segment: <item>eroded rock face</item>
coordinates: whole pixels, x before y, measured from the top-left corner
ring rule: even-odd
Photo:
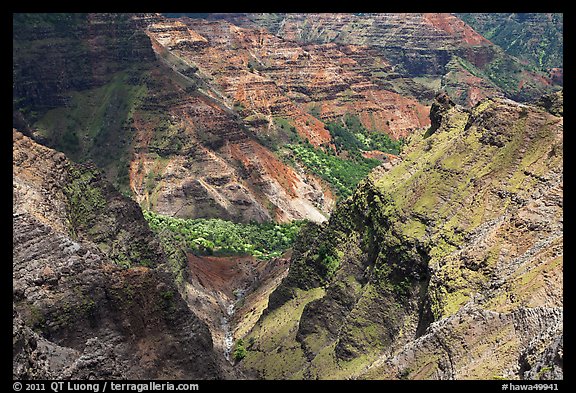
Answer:
[[[208,21],[196,19],[171,20],[167,18],[160,33],[154,25],[147,30],[152,40],[178,57],[197,68],[201,74],[214,80],[214,96],[222,98],[229,107],[235,107],[246,122],[264,137],[271,132],[276,132],[273,127],[279,118],[288,120],[300,136],[307,139],[314,145],[330,143],[330,135],[319,120],[310,114],[312,109],[324,121],[336,120],[348,113],[356,114],[368,129],[383,131],[397,138],[404,137],[417,128],[428,125],[427,108],[415,100],[389,91],[374,83],[370,73],[392,67],[376,53],[364,45],[308,44],[304,45],[275,36],[260,28],[241,28],[224,21]],[[187,36],[179,40],[201,40],[205,43],[201,47],[173,46],[166,37],[169,33],[168,26],[172,26],[174,37]],[[186,33],[181,32],[183,21],[188,28]]]
[[[321,121],[338,121],[346,114],[355,114],[366,128],[385,132],[395,138],[407,137],[417,129],[429,126],[428,108],[438,90],[445,89],[456,103],[472,106],[486,96],[505,95],[527,99],[553,86],[550,78],[531,71],[503,55],[502,51],[452,14],[247,14],[210,16],[213,20],[165,18],[157,14],[14,14],[13,64],[14,82],[13,122],[37,140],[60,150],[76,161],[93,160],[120,191],[131,194],[145,208],[180,217],[219,217],[240,221],[283,221],[306,218],[322,222],[334,204],[334,196],[318,177],[284,163],[274,151],[298,137],[330,149],[331,137]]]
[[[246,372],[265,378],[472,379],[518,379],[563,378],[563,119],[537,106],[519,104],[507,99],[484,100],[469,111],[439,95],[434,111],[436,130],[414,138],[391,169],[374,171],[349,199],[336,208],[327,224],[308,227],[295,247],[289,274],[270,298],[268,310],[249,336],[258,343],[242,364]],[[269,334],[270,326],[297,326]],[[280,349],[277,354],[269,355],[267,349],[272,345]],[[272,357],[281,367],[271,367]]]
[[[148,37],[137,29],[138,20],[127,14],[16,14],[14,15],[13,54],[14,79],[19,82],[14,84],[14,96],[24,100],[37,111],[56,107],[66,103],[68,99],[66,92],[70,90],[81,90],[102,85],[109,82],[114,73],[122,70],[129,66],[154,61],[154,55]]]
[[[468,304],[451,317],[432,324],[423,336],[403,346],[402,350],[392,357],[376,361],[367,371],[365,378],[374,378],[378,375],[386,379],[484,379],[499,377],[506,379],[562,379],[562,329],[558,330],[563,318],[562,309],[539,308],[527,309],[521,308],[512,313],[500,313],[486,310]],[[550,347],[534,349],[532,341],[540,340]],[[526,352],[530,353],[533,362],[525,361]],[[530,367],[530,372],[522,371],[525,367]]]
[[[13,204],[13,378],[134,379],[217,379],[223,376],[215,357],[209,330],[190,310],[175,286],[173,277],[160,268],[166,261],[158,241],[148,228],[137,205],[131,200],[122,196],[90,169],[70,162],[60,153],[35,143],[14,129]]]
[[[117,264],[128,266],[136,264],[152,267],[156,266],[163,258],[158,240],[149,229],[138,206],[134,201],[119,194],[93,165],[74,165],[61,153],[38,144],[14,129],[13,134],[14,153],[13,158],[13,214],[25,213],[31,215],[59,232],[68,233],[79,241],[88,241],[95,244]]]
[[[548,73],[536,73],[505,53],[503,49],[488,40],[455,15],[446,13],[381,13],[349,14],[342,13],[302,14],[214,14],[211,18],[229,20],[239,26],[259,26],[282,38],[292,41],[310,43],[332,43],[366,46],[375,50],[385,62],[394,66],[392,70],[383,68],[372,74],[372,81],[386,85],[395,91],[414,96],[427,102],[433,101],[435,90],[445,89],[457,103],[472,106],[484,98],[498,94],[519,100],[531,100],[549,91],[552,78]],[[550,30],[549,37],[554,48],[558,48],[558,26],[562,26],[562,18],[556,14],[552,29],[546,29],[547,24],[538,18],[547,19],[551,14],[534,15],[534,26],[531,31]],[[510,53],[519,54],[523,51],[515,51],[527,41],[530,57],[534,57],[538,53],[542,57],[546,50],[532,50],[535,45],[524,37],[518,40],[498,41]],[[523,30],[522,24],[516,24],[511,30],[506,23],[500,22],[498,32],[508,33],[517,38],[529,29]],[[478,19],[486,18],[490,27],[480,31],[495,29],[494,22],[505,20],[507,15],[479,14]],[[477,15],[463,14],[466,20],[473,22]],[[558,63],[557,52],[553,49],[551,56],[554,63]],[[520,30],[519,34],[509,33],[515,29]],[[483,23],[474,23],[481,28]],[[486,77],[478,78],[482,73]]]
[[[289,267],[287,257],[275,258],[269,261],[259,260],[251,256],[237,257],[224,257],[198,256],[188,253],[188,277],[183,285],[186,300],[196,313],[209,327],[214,344],[214,349],[222,362],[233,364],[235,360],[233,354],[234,344],[246,334],[254,325],[267,305],[269,295],[286,275]],[[232,373],[227,375],[227,379],[243,379],[247,377],[238,369],[234,369]]]
[[[279,148],[295,134],[317,146],[331,144],[331,138],[323,123],[310,114],[313,110],[324,121],[338,120],[347,113],[356,113],[367,128],[384,131],[395,137],[405,137],[416,129],[428,125],[427,108],[416,101],[391,92],[372,83],[363,69],[364,64],[380,62],[362,47],[327,45],[301,47],[258,29],[239,28],[226,22],[158,19],[146,29],[160,61],[183,77],[193,80],[198,90],[195,94],[171,93],[175,89],[156,75],[153,84],[154,97],[146,98],[145,108],[171,114],[162,127],[168,131],[158,132],[159,126],[142,116],[134,122],[138,152],[133,157],[130,167],[130,186],[140,204],[161,213],[183,217],[218,217],[240,221],[285,221],[304,218],[321,222],[334,203],[334,197],[316,177],[282,163],[267,147]]]
[[[336,199],[327,187],[316,177],[286,164],[259,140],[227,101],[209,75],[174,54],[181,52],[197,53],[211,46],[208,40],[180,22],[174,24],[158,15],[117,14],[16,14],[14,18],[16,30],[14,37],[14,124],[21,126],[37,141],[61,151],[77,162],[92,161],[118,189],[133,196],[142,207],[173,216],[191,218],[218,217],[242,222],[283,221],[306,218],[322,222]],[[305,114],[314,124],[307,134],[312,141],[327,141],[328,132],[317,119]],[[280,98],[289,102],[283,91],[278,92]],[[274,107],[280,117],[284,112]],[[258,82],[251,88],[259,90]]]
[[[299,172],[284,163],[274,154],[255,140],[229,109],[205,94],[198,92],[191,94],[180,90],[162,75],[165,70],[154,72],[154,94],[147,98],[145,110],[165,113],[160,119],[148,116],[147,112],[136,113],[134,125],[136,150],[130,165],[130,187],[135,194],[135,198],[144,208],[151,209],[163,214],[187,218],[211,218],[216,217],[243,222],[284,221],[307,218],[322,222],[333,203],[333,197],[323,187],[319,181],[311,176]]]

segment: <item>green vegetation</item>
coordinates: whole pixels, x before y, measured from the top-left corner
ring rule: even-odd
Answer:
[[[127,55],[140,50],[140,43],[150,42],[143,32],[136,29],[128,14],[108,14],[104,20],[90,18],[86,13],[14,13],[13,18],[14,35],[13,40],[14,74],[13,109],[21,114],[18,127],[28,124],[42,140],[44,144],[63,152],[72,160],[78,162],[93,161],[122,193],[130,194],[128,167],[131,144],[135,133],[134,113],[147,95],[147,87],[150,83],[152,48],[142,50],[143,57]],[[92,29],[98,25],[96,36]]]
[[[380,161],[373,159],[367,159],[360,156],[353,159],[348,159],[342,158],[332,153],[328,153],[307,143],[300,145],[290,144],[286,147],[291,150],[295,159],[302,164],[313,173],[319,176],[330,184],[335,190],[339,196],[344,197],[351,195],[357,184],[374,168],[380,164]]]
[[[43,27],[51,27],[58,31],[68,32],[75,28],[82,25],[86,22],[88,14],[84,13],[13,13],[13,24],[15,33],[24,29],[27,29]]]
[[[529,62],[542,70],[563,66],[563,14],[559,13],[551,14],[533,14],[519,13],[515,14],[501,13],[491,13],[487,18],[485,14],[471,13],[456,14],[473,28],[493,43],[499,46],[508,54]]]
[[[245,347],[244,342],[241,338],[236,342],[235,347],[233,353],[233,358],[237,361],[239,361],[245,358],[247,353],[247,349]]]
[[[39,334],[46,326],[46,317],[43,312],[38,306],[33,303],[24,303],[26,307],[25,312],[25,319],[28,325],[35,331]]]
[[[67,106],[54,109],[47,112],[36,124],[41,134],[52,139],[69,154],[76,159],[85,158],[88,153],[90,158],[103,165],[114,159],[111,152],[107,151],[113,146],[110,142],[121,136],[120,132],[128,129],[123,127],[125,122],[131,122],[131,117],[135,107],[147,89],[143,86],[130,85],[129,81],[132,76],[130,72],[121,72],[114,75],[109,83],[104,86],[79,92],[72,92],[70,102]]]
[[[496,57],[483,68],[483,72],[487,77],[492,82],[509,94],[511,92],[515,92],[520,91],[519,84],[522,79],[521,73],[530,69],[519,62],[506,58],[502,55]]]
[[[259,224],[255,223],[243,224],[217,219],[183,219],[160,215],[150,211],[144,211],[144,216],[148,222],[151,229],[164,237],[169,237],[172,244],[179,244],[195,253],[202,255],[251,255],[261,259],[268,259],[280,256],[284,252],[291,247],[304,221],[296,221],[286,224],[265,223]]]
[[[110,82],[100,87],[71,93],[69,105],[47,111],[35,124],[39,134],[51,141],[57,149],[61,150],[74,161],[81,162],[92,160],[97,166],[105,171],[116,187],[125,192],[130,190],[128,171],[128,154],[129,146],[133,133],[132,128],[134,111],[146,93],[147,89],[144,84],[132,84],[136,70],[115,73]]]
[[[496,265],[509,258],[505,253],[506,242],[512,242],[517,233],[527,235],[514,224],[515,218],[500,225],[501,217],[517,216],[517,206],[534,191],[534,182],[561,164],[562,155],[554,146],[561,143],[561,122],[546,115],[541,109],[519,106],[506,100],[492,99],[480,103],[468,112],[456,106],[447,110],[437,131],[429,135],[415,134],[400,163],[382,175],[370,176],[357,187],[352,197],[340,202],[327,224],[304,226],[293,249],[290,271],[282,283],[270,296],[268,312],[248,336],[256,338],[257,346],[249,351],[241,366],[264,379],[291,378],[316,378],[395,377],[401,379],[431,378],[439,363],[437,353],[424,351],[399,369],[377,366],[372,369],[367,367],[388,348],[423,329],[431,322],[453,315],[492,282]],[[542,277],[549,277],[561,271],[562,256],[547,263],[536,257],[537,267],[526,268],[506,280],[512,284],[498,290],[481,308],[507,313],[520,305],[531,306],[531,296],[542,288]],[[504,338],[510,336],[511,325],[491,332],[494,336],[473,345],[475,353],[485,353],[485,348],[495,349],[506,357],[517,344]],[[497,362],[482,362],[467,375],[480,378],[500,374],[507,359],[499,358]],[[324,299],[309,302],[297,320],[290,314],[301,301],[303,290],[309,293],[321,289],[325,291]],[[341,126],[334,141],[345,152],[359,148],[358,139],[344,132],[350,128]],[[318,158],[320,150],[308,145],[297,145],[305,152]],[[486,143],[486,135],[501,138],[502,145]],[[493,233],[506,240],[490,247]],[[561,248],[561,241],[547,245],[548,249]],[[501,195],[489,195],[489,189],[502,191]],[[457,329],[468,330],[467,322]],[[475,243],[468,247],[469,238]]]
[[[539,380],[543,379],[542,377],[547,373],[552,371],[555,369],[551,366],[543,366],[537,374],[536,379]]]
[[[254,336],[254,346],[247,353],[242,363],[244,369],[257,372],[262,379],[303,379],[297,373],[305,367],[306,358],[301,346],[296,340],[299,322],[306,304],[321,298],[326,294],[324,288],[316,288],[308,291],[295,289],[294,298],[286,302],[280,307],[270,311],[267,318],[261,319],[245,339],[250,342]]]
[[[85,228],[92,222],[98,213],[106,204],[106,200],[99,189],[92,184],[97,180],[98,173],[97,170],[87,168],[81,169],[75,166],[71,166],[70,170],[72,175],[63,191],[68,201],[67,210],[68,218],[70,225],[70,230],[73,236],[76,236],[78,229]]]
[[[302,140],[298,134],[296,127],[293,125],[292,121],[283,117],[273,117],[273,121],[274,127],[269,128],[265,133],[263,132],[255,133],[254,135],[262,145],[274,151],[279,151],[279,149],[287,143],[302,143]],[[244,120],[249,123],[268,123],[268,116],[261,114],[254,114],[245,118]]]
[[[242,102],[236,101],[233,104],[233,109],[238,112],[240,112],[244,110],[245,108],[244,104]]]
[[[160,291],[159,305],[163,311],[169,318],[173,318],[173,314],[176,309],[177,305],[175,297],[177,292],[170,290]]]
[[[310,107],[309,106],[308,113],[311,115],[320,120],[322,120],[321,117],[321,108],[319,104],[317,104]]]
[[[330,280],[340,266],[340,261],[338,253],[331,245],[326,242],[317,248],[317,253],[313,255],[312,259],[313,259],[315,264],[320,267],[320,275],[327,283]]]
[[[281,117],[273,117],[274,127],[265,134],[255,134],[260,143],[281,155],[287,161],[292,164],[299,163],[312,173],[320,177],[327,182],[340,198],[350,196],[359,181],[366,177],[370,171],[381,163],[380,160],[363,157],[362,152],[376,150],[396,155],[400,153],[404,140],[394,140],[384,133],[366,130],[356,115],[345,115],[340,122],[331,122],[326,124],[334,145],[323,145],[315,148],[307,139],[302,138],[291,120]],[[319,108],[315,106],[308,111],[315,116],[319,117]],[[254,115],[247,118],[248,121],[261,121],[265,119]]]
[[[290,159],[296,160],[310,171],[330,184],[340,197],[349,197],[358,183],[367,176],[370,171],[381,163],[379,160],[362,156],[363,151],[377,150],[393,154],[399,154],[403,144],[403,140],[395,141],[386,134],[367,130],[356,116],[346,115],[340,123],[331,122],[326,126],[330,132],[336,151],[329,146],[321,146],[324,148],[315,148],[307,140],[303,141],[298,136],[293,134],[290,139],[292,143],[285,145],[292,153]],[[287,129],[288,125],[278,122],[283,129]]]
[[[297,136],[296,132],[296,129],[291,123],[289,120],[281,117],[274,117],[274,124],[286,133],[287,132],[291,133],[292,137],[295,133]]]
[[[362,124],[357,116],[347,114],[343,119],[343,123],[328,123],[327,126],[333,139],[338,152],[347,151],[352,154],[356,155],[362,150],[376,150],[397,155],[400,153],[404,142],[403,140],[394,140],[385,133],[367,130]]]

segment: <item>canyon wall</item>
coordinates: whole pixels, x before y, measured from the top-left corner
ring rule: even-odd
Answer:
[[[379,167],[359,186],[353,196],[338,206],[326,224],[308,226],[295,246],[289,274],[270,298],[268,309],[253,330],[245,337],[254,343],[241,365],[247,374],[269,379],[342,379],[346,378],[391,379],[536,379],[563,378],[563,118],[537,106],[530,106],[499,98],[486,99],[468,111],[441,94],[431,108],[432,127],[425,133],[415,136],[395,166]]]
[[[18,131],[13,130],[13,378],[18,379],[96,378],[101,379],[222,379],[224,373],[213,352],[213,345],[208,327],[192,313],[178,291],[158,240],[148,227],[137,204],[117,192],[94,168],[72,163],[61,153],[40,145]]]

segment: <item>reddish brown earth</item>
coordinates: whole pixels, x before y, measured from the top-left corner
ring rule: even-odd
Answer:
[[[550,78],[552,81],[561,85],[563,84],[563,68],[552,68],[550,71]]]
[[[312,175],[296,172],[254,139],[230,109],[204,91],[189,92],[187,84],[175,78],[173,73],[165,65],[151,71],[148,96],[145,105],[134,113],[132,126],[135,132],[134,149],[130,166],[130,186],[136,199],[144,208],[154,210],[162,214],[193,218],[216,217],[244,222],[253,221],[259,222],[273,220],[284,221],[307,218],[316,221],[323,221],[335,200]]]
[[[209,290],[213,290],[221,292],[233,300],[234,296],[233,292],[235,289],[247,287],[252,283],[256,275],[262,272],[267,262],[259,260],[251,256],[233,257],[199,256],[189,253],[188,256],[188,266],[190,270],[191,280],[197,280],[204,287]]]
[[[187,256],[189,273],[185,285],[186,300],[195,313],[207,324],[211,333],[216,353],[223,364],[232,360],[230,353],[235,341],[245,335],[256,323],[264,310],[267,306],[270,293],[276,289],[288,271],[290,254],[267,261],[257,259],[251,256],[199,256],[189,253]],[[238,374],[238,379],[246,376]]]
[[[320,180],[282,162],[273,152],[251,136],[271,141],[279,147],[291,142],[292,132],[318,146],[331,147],[331,137],[323,122],[336,120],[347,114],[355,114],[368,129],[385,132],[395,138],[405,137],[415,130],[429,125],[428,107],[374,84],[363,68],[364,62],[389,67],[384,61],[368,56],[360,45],[303,45],[274,36],[262,28],[241,28],[227,22],[185,19],[177,20],[158,17],[146,29],[155,51],[165,66],[185,76],[194,70],[193,78],[199,89],[191,95],[174,80],[162,76],[166,70],[158,69],[155,105],[161,105],[186,148],[158,159],[150,131],[161,126],[157,118],[135,119],[134,125],[137,131],[137,151],[131,163],[131,187],[140,203],[160,213],[185,217],[218,217],[243,221],[289,221],[295,219],[323,220],[334,204],[334,196]],[[185,153],[189,145],[194,154]]]
[[[316,176],[282,161],[284,145],[303,139],[326,150],[334,147],[324,122],[338,121],[346,114],[356,115],[367,129],[386,133],[397,139],[429,126],[428,105],[438,90],[444,90],[459,103],[471,106],[484,97],[506,93],[476,70],[502,60],[494,46],[452,14],[348,14],[326,13],[322,14],[249,14],[217,15],[212,19],[169,19],[157,14],[92,14],[87,17],[64,15],[56,26],[47,19],[39,25],[20,20],[14,36],[14,121],[47,145],[54,146],[76,160],[92,159],[124,193],[129,193],[145,209],[182,218],[218,217],[241,222],[307,219],[318,222],[325,221],[336,200],[325,183]],[[547,78],[522,72],[513,75],[512,81],[519,94],[526,97],[548,83]],[[562,81],[562,70],[556,70],[551,77]],[[25,118],[27,113],[38,113],[38,121]],[[103,100],[92,100],[95,93]]]
[[[36,139],[63,152],[74,160],[92,160],[123,193],[129,193],[144,209],[182,218],[199,218],[216,217],[239,222],[308,219],[319,222],[325,220],[334,203],[334,197],[317,177],[286,165],[260,137],[269,134],[276,139],[280,133],[275,121],[286,113],[295,113],[288,121],[294,123],[298,134],[318,145],[329,141],[329,134],[319,121],[294,105],[283,90],[272,83],[273,90],[260,88],[259,83],[268,84],[270,79],[256,74],[231,70],[230,66],[246,60],[247,52],[222,52],[214,43],[179,21],[166,20],[157,14],[96,14],[71,16],[64,14],[59,16],[27,15],[15,19],[19,27],[14,36],[14,102],[20,103],[20,108],[15,108],[13,118]],[[263,124],[257,119],[248,120],[234,104],[234,94],[227,95],[224,82],[227,78],[233,86],[246,86],[246,96],[236,103],[253,101],[267,110]],[[205,54],[208,67],[215,66],[211,75],[176,55],[181,52]],[[231,39],[230,46],[243,37],[239,29],[239,36],[229,34],[222,37],[224,43]],[[279,145],[288,143],[287,135],[280,135]],[[63,143],[65,136],[71,138],[72,144]],[[263,134],[255,134],[255,130],[263,130]],[[241,83],[233,81],[235,74]]]
[[[479,34],[464,22],[458,18],[448,13],[426,13],[424,16],[424,21],[430,24],[434,27],[443,31],[450,35],[458,38],[467,44],[472,45],[479,45],[489,43],[489,41],[481,35]]]
[[[383,161],[393,161],[400,158],[399,157],[399,156],[393,154],[382,152],[378,150],[373,150],[371,151],[366,151],[362,152],[362,156],[366,158],[370,158],[377,159]]]
[[[194,19],[183,19],[188,29],[183,29],[182,22],[175,20],[163,20],[161,26],[153,25],[147,30],[158,52],[160,45],[182,60],[199,68],[199,73],[206,76],[215,82],[216,94],[225,104],[236,109],[257,133],[267,134],[273,126],[275,118],[287,119],[299,135],[317,146],[330,141],[330,135],[321,122],[309,113],[311,108],[319,107],[321,120],[333,120],[347,113],[356,113],[367,128],[386,132],[395,137],[405,136],[415,129],[428,126],[427,107],[410,98],[400,96],[373,83],[363,67],[362,62],[380,62],[383,67],[387,66],[381,59],[365,58],[364,47],[356,45],[338,45],[334,44],[304,45],[275,36],[261,28],[238,27],[226,21],[210,21]],[[178,36],[179,45],[173,44],[175,38],[169,39],[169,35]],[[191,45],[201,39],[202,45]]]
[[[457,95],[451,96],[460,105],[473,106],[478,99],[496,94],[520,101],[531,101],[554,90],[540,78],[547,76],[542,73],[537,78],[528,78],[530,82],[521,90],[511,87],[510,81],[520,82],[520,71],[530,70],[519,57],[507,56],[502,47],[491,42],[453,13],[370,13],[361,15],[349,13],[305,13],[251,14],[238,14],[212,15],[212,19],[226,19],[238,26],[253,28],[264,27],[267,31],[292,43],[321,45],[336,44],[342,48],[351,45],[367,48],[371,58],[379,63],[363,62],[359,72],[384,89],[397,92],[404,96],[416,97],[420,102],[430,103],[438,90],[450,90],[453,84],[458,83],[460,87]],[[449,63],[456,58],[464,60],[475,75],[482,75],[483,83],[475,83],[467,88],[465,80],[445,81],[446,73],[450,71]],[[531,14],[540,16],[533,18],[527,14],[522,14],[526,20],[534,19],[530,23],[532,31],[537,32],[547,24],[540,18],[546,18],[546,14]],[[477,97],[468,100],[467,90]],[[540,34],[536,33],[529,41],[536,41]],[[343,59],[339,64],[348,65],[352,63]],[[486,14],[489,21],[494,17]]]

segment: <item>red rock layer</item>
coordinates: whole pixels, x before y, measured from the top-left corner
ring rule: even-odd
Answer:
[[[313,106],[321,106],[320,116],[322,120],[332,120],[347,113],[356,113],[367,128],[384,131],[395,137],[405,136],[416,128],[428,126],[427,107],[410,98],[406,98],[386,90],[372,82],[360,63],[365,48],[353,46],[344,47],[336,44],[308,45],[304,46],[275,36],[260,28],[240,28],[227,22],[184,19],[192,37],[208,44],[192,49],[182,46],[169,46],[170,51],[188,63],[199,68],[199,73],[214,81],[224,102],[235,109],[247,120],[259,119],[260,124],[255,125],[257,132],[265,133],[273,127],[275,118],[287,119],[301,137],[309,139],[312,144],[319,145],[330,141],[330,136],[321,122],[308,113]],[[183,29],[181,21],[166,21],[163,26],[173,25],[174,38],[166,38],[168,28],[164,27],[161,34],[155,29],[147,30],[153,41],[170,43],[177,37],[182,40]],[[387,67],[384,61],[371,59],[372,63],[380,61],[380,67]]]
[[[135,111],[133,127],[135,131],[134,150],[130,167],[130,185],[139,203],[160,213],[182,217],[207,218],[215,216],[244,222],[273,220],[284,221],[307,218],[316,221],[323,221],[326,217],[320,212],[328,212],[333,203],[333,197],[324,191],[318,180],[299,174],[278,159],[274,154],[254,140],[230,110],[221,103],[201,91],[189,91],[179,83],[166,68],[161,67],[151,72],[148,96],[139,110]]]

